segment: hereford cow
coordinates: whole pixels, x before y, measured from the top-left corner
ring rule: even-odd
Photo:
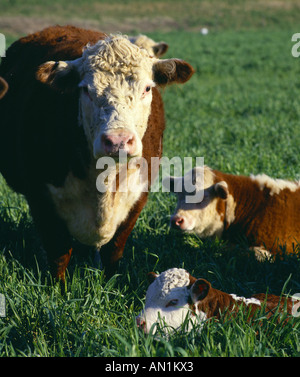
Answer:
[[[0,99],[3,98],[6,93],[8,89],[8,85],[6,81],[2,78],[0,76]]]
[[[160,60],[148,54],[147,49],[140,48],[123,35],[107,35],[70,26],[54,26],[22,38],[11,45],[0,67],[0,73],[8,82],[10,90],[1,102],[0,170],[9,185],[26,197],[46,251],[50,268],[54,276],[64,282],[65,270],[70,260],[72,249],[72,237],[87,245],[92,245],[101,250],[101,258],[107,274],[112,273],[122,255],[125,243],[147,199],[147,192],[138,185],[136,190],[124,192],[118,190],[119,172],[128,165],[118,164],[119,151],[126,153],[129,158],[142,156],[150,165],[151,157],[161,157],[163,132],[165,125],[163,105],[158,87],[173,83],[183,83],[190,79],[194,69],[187,63],[178,59]],[[116,192],[99,192],[96,187],[97,178],[104,169],[96,170],[97,159],[104,156],[114,157],[116,168],[108,178],[108,182],[115,181]],[[139,165],[129,171],[134,182],[139,174]],[[149,167],[147,186],[151,183],[151,168]],[[152,173],[157,174],[158,167]]]
[[[201,238],[216,237],[235,242],[242,237],[246,238],[249,246],[253,248],[258,259],[282,254],[283,248],[288,253],[299,251],[300,233],[300,183],[277,179],[273,179],[265,175],[249,176],[240,176],[223,173],[206,167],[195,167],[183,177],[170,177],[172,191],[179,191],[175,188],[183,187],[182,192],[176,192],[178,198],[176,211],[171,218],[171,226],[182,231],[195,233]],[[203,199],[197,203],[186,203],[187,196],[192,197],[192,194],[184,189],[184,181],[192,180],[192,185],[198,193],[203,192]],[[165,178],[165,185],[169,178]]]
[[[169,331],[168,327],[175,329],[180,329],[185,320],[189,321],[187,328],[188,331],[192,329],[192,323],[202,323],[208,319],[214,317],[219,318],[224,313],[232,315],[236,314],[238,310],[249,309],[249,317],[253,316],[256,311],[263,309],[265,314],[269,317],[276,312],[277,307],[282,313],[286,308],[288,314],[292,314],[292,311],[297,309],[299,305],[298,301],[293,302],[294,299],[281,297],[270,294],[256,294],[249,298],[239,297],[234,294],[228,294],[212,287],[210,283],[204,279],[197,279],[190,275],[185,269],[172,268],[158,275],[152,272],[148,274],[150,282],[146,295],[146,300],[144,309],[136,318],[137,326],[149,333],[152,326],[155,333],[157,322],[162,325],[164,330]]]

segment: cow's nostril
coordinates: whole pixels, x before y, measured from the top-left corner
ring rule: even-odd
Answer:
[[[108,137],[104,137],[103,140],[105,146],[110,147],[114,144],[112,142]]]
[[[184,218],[179,216],[173,216],[175,217],[171,218],[171,226],[175,228],[181,228],[183,226],[184,222]]]
[[[135,140],[133,136],[131,137],[127,140],[127,144],[129,145],[133,145]]]

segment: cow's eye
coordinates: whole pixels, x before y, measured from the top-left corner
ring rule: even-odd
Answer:
[[[166,307],[175,306],[178,304],[178,299],[174,299],[170,301],[169,301],[166,306]]]
[[[142,95],[142,99],[143,98],[149,94],[151,90],[152,86],[151,85],[147,85],[144,90]]]

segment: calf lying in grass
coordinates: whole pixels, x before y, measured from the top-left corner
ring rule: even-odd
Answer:
[[[182,269],[172,268],[158,275],[154,273],[147,274],[151,283],[147,291],[146,296],[145,308],[136,319],[138,327],[142,328],[145,333],[149,333],[152,326],[161,320],[166,325],[176,329],[180,328],[184,321],[188,318],[194,323],[200,323],[210,318],[214,317],[219,318],[224,312],[234,314],[244,306],[249,310],[249,317],[253,316],[257,310],[263,309],[264,313],[268,318],[276,312],[277,308],[281,312],[287,311],[288,315],[292,313],[293,307],[293,301],[289,298],[285,299],[274,295],[256,294],[249,298],[239,297],[233,294],[229,294],[213,288],[207,280],[203,279],[197,279],[189,274],[186,270]],[[187,328],[190,330],[191,326]]]
[[[248,245],[254,249],[258,258],[279,254],[284,250],[288,253],[294,253],[299,250],[300,234],[300,183],[277,179],[273,179],[263,174],[249,177],[222,173],[206,166],[194,168],[183,177],[170,177],[164,180],[165,186],[170,178],[170,190],[176,193],[178,198],[177,207],[171,219],[171,226],[185,232],[193,232],[201,238],[211,237],[213,236],[235,242],[242,237],[246,238]],[[185,190],[185,183],[190,179],[197,195],[203,194],[198,203],[187,203],[187,197],[192,195]]]

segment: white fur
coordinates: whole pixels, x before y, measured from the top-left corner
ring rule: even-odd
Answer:
[[[105,193],[101,194],[96,190],[96,169],[90,169],[88,176],[85,180],[81,180],[70,173],[67,177],[62,187],[56,187],[49,184],[48,188],[53,200],[55,207],[61,218],[65,220],[69,231],[75,238],[84,244],[94,246],[98,248],[110,241],[119,225],[126,219],[130,210],[134,204],[139,198],[147,182],[140,182],[139,168],[127,170],[127,181],[134,190],[127,189],[122,192],[118,191],[114,193],[111,186],[114,184],[115,172],[110,175],[109,180],[111,184]],[[120,166],[117,166],[117,170],[120,171]]]
[[[244,297],[240,297],[234,294],[230,294],[231,297],[238,302],[242,302],[246,304],[246,305],[255,304],[261,306],[261,302],[257,299],[252,297],[253,298],[248,298],[248,299]]]
[[[300,189],[300,182],[294,182],[281,179],[274,179],[270,177],[265,174],[255,175],[251,175],[251,179],[256,182],[259,186],[260,189],[263,190],[265,186],[266,187],[270,189],[270,195],[272,196],[275,194],[279,194],[282,190],[287,189],[288,189],[292,192],[294,192],[298,189]]]

